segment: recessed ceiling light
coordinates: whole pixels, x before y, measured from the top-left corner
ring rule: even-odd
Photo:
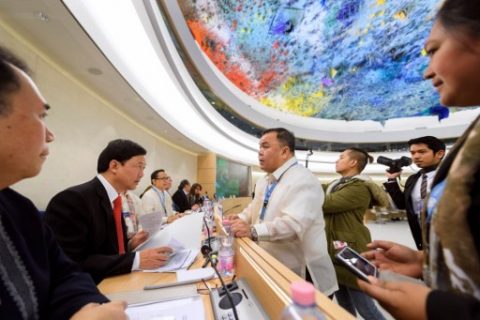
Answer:
[[[34,13],[34,16],[40,20],[40,21],[44,22],[48,22],[49,20],[49,18],[47,14],[43,12],[39,11],[38,11]]]
[[[93,68],[88,68],[87,70],[90,74],[95,75],[100,75],[104,73],[100,70],[100,69],[92,67]]]

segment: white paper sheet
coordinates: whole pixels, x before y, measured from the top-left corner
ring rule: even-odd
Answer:
[[[130,320],[197,320],[205,319],[205,312],[203,303],[200,297],[194,297],[196,298],[191,298],[168,301],[169,302],[159,302],[136,305],[131,305],[127,307],[126,312]]]
[[[140,214],[138,218],[143,230],[147,232],[151,235],[152,235],[161,230],[162,226],[162,221],[163,213],[161,212],[152,212],[152,213],[141,215]]]
[[[208,280],[214,277],[215,273],[214,269],[210,267],[206,268],[202,268],[191,270],[180,270],[176,272],[177,277],[177,281],[195,281],[193,280],[199,281],[203,279]]]
[[[135,251],[151,248],[166,246],[173,241],[180,243],[183,248],[192,249],[200,249],[200,244],[203,222],[203,213],[197,213],[185,216],[176,220],[172,223],[168,225],[163,229],[158,231],[155,233],[150,235],[149,239],[137,247]]]

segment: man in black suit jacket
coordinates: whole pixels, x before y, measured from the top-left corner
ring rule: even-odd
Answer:
[[[425,175],[426,183],[426,191],[429,192],[431,184],[437,168],[445,154],[445,144],[437,138],[432,136],[426,136],[409,140],[408,143],[411,156],[413,161],[421,170],[415,174],[408,177],[403,192],[396,181],[402,172],[390,173],[386,174],[388,180],[384,185],[387,191],[398,208],[406,210],[409,225],[416,245],[420,251],[422,248],[422,234],[420,220],[420,214],[426,194],[421,192],[423,175]]]
[[[48,144],[54,140],[54,136],[45,123],[45,117],[49,107],[36,86],[27,74],[27,67],[11,53],[0,46],[0,214],[0,319],[91,319],[127,319],[124,311],[126,304],[120,301],[109,303],[107,298],[100,293],[89,275],[81,271],[79,266],[68,258],[57,244],[50,229],[42,223],[40,215],[33,203],[10,188],[10,186],[24,179],[36,176],[40,171],[48,155]]]
[[[165,264],[171,251],[168,247],[149,249],[139,252],[131,251],[147,239],[148,233],[141,231],[127,241],[125,221],[121,216],[121,232],[118,236],[114,216],[114,202],[117,197],[129,190],[135,189],[142,177],[145,166],[145,149],[132,141],[119,139],[110,142],[99,156],[97,168],[98,175],[90,181],[83,184],[66,189],[55,196],[47,206],[45,220],[53,231],[58,241],[68,256],[80,263],[84,270],[91,274],[96,283],[100,282],[106,277],[128,273],[134,270],[145,269],[155,269]],[[124,253],[121,248],[126,248]],[[123,245],[121,240],[123,236]]]
[[[188,200],[187,194],[189,193],[191,185],[190,184],[188,180],[184,179],[185,180],[182,180],[176,192],[172,195],[172,200],[178,212],[182,213],[187,210],[191,210],[191,207]]]

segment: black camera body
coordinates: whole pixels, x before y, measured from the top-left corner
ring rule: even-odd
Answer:
[[[401,171],[403,167],[411,165],[412,161],[411,158],[404,156],[398,159],[391,159],[383,156],[379,156],[377,159],[377,163],[380,164],[390,167],[389,168],[386,172],[392,173],[396,173]]]

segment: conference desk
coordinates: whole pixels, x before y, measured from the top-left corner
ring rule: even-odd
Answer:
[[[246,279],[252,290],[266,312],[271,319],[279,319],[283,308],[290,303],[289,284],[302,279],[248,238],[235,239],[235,257],[236,277]],[[99,290],[105,294],[124,292],[139,291],[146,285],[151,285],[168,282],[173,282],[177,279],[174,273],[153,273],[135,272],[130,274],[108,278],[102,281],[98,286]],[[317,290],[316,295],[316,306],[323,312],[328,319],[337,319],[346,320],[355,318],[350,314]],[[203,282],[198,282],[197,287],[201,293],[205,308],[205,319],[214,319],[211,303]],[[191,268],[199,268],[203,263],[203,258],[198,257]],[[219,280],[209,280],[209,286],[213,287],[220,286]]]

